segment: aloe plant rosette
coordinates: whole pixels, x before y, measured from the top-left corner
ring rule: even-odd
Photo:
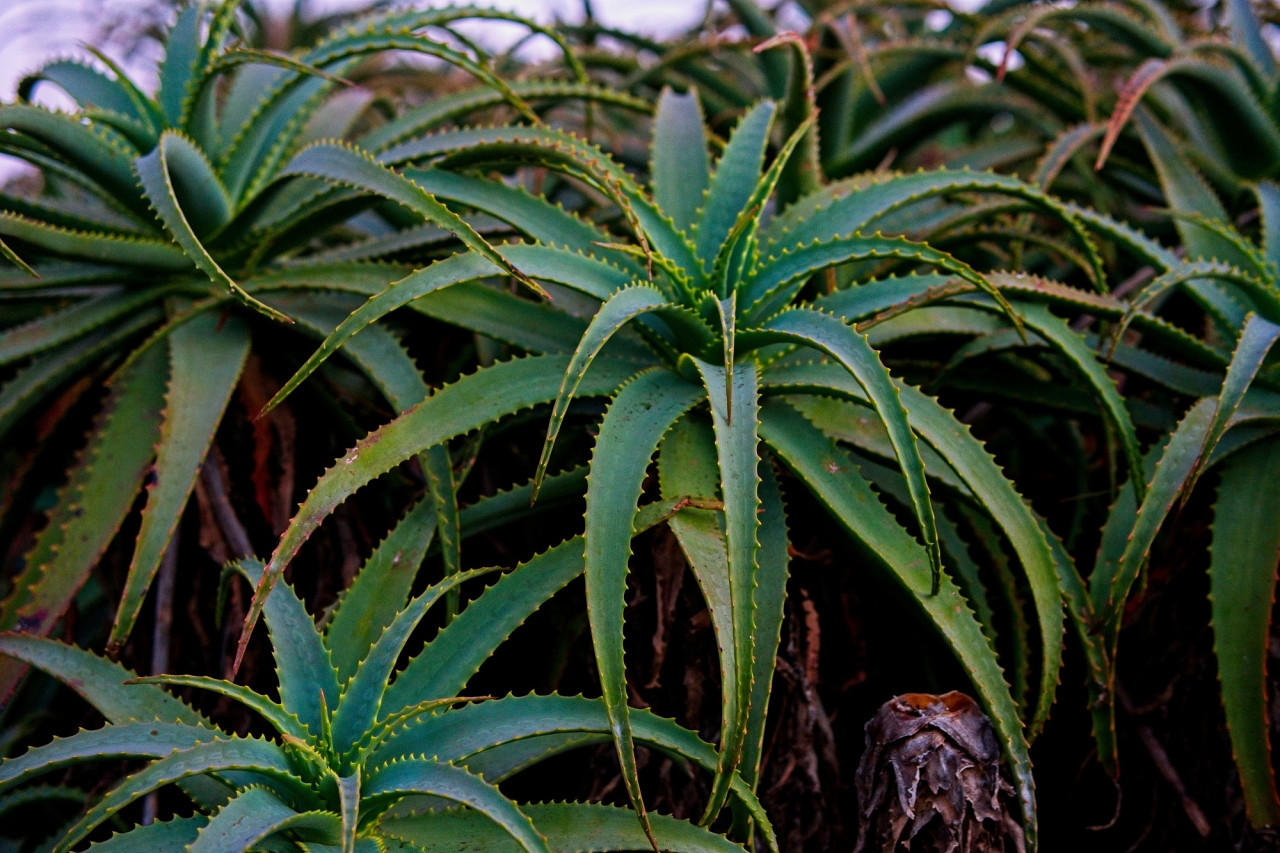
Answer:
[[[292,364],[299,334],[322,337],[364,298],[410,271],[399,264],[363,264],[358,249],[340,259],[331,254],[380,232],[380,194],[337,191],[289,166],[295,151],[323,136],[418,133],[470,111],[505,107],[537,120],[525,101],[489,71],[484,58],[433,39],[460,18],[517,18],[497,12],[463,8],[366,16],[293,57],[246,48],[236,39],[237,0],[193,5],[181,9],[166,39],[157,95],[149,97],[109,60],[49,62],[23,82],[24,97],[38,85],[59,85],[77,102],[78,113],[60,113],[26,102],[0,105],[0,151],[39,168],[43,188],[38,193],[0,192],[0,249],[8,260],[0,274],[6,328],[0,348],[0,436],[50,435],[56,425],[88,436],[32,545],[13,562],[11,584],[0,608],[0,627],[45,635],[53,630],[118,532],[127,527],[135,495],[146,495],[110,642],[118,648],[129,636],[199,480],[220,428],[236,404],[273,391],[271,372]],[[479,86],[387,121],[378,118],[376,93],[347,81],[365,58],[391,51],[430,55]],[[408,409],[426,392],[420,373],[395,333],[380,325],[367,331],[347,352],[365,382],[353,407]],[[6,441],[6,497],[0,518],[7,535],[41,512],[39,475],[63,443]],[[421,228],[402,250],[430,254],[459,240],[504,270],[510,266],[467,224],[428,193],[418,190],[410,200]],[[267,490],[274,421],[254,427],[255,447],[252,476],[259,491]],[[531,98],[598,97],[599,91],[578,81],[533,81],[524,87]],[[447,460],[437,451],[428,462],[442,514],[453,500]],[[0,671],[0,696],[9,696],[23,668],[6,663]],[[276,484],[288,503],[294,483]]]
[[[0,790],[5,798],[48,795],[44,789],[16,787],[42,774],[80,762],[121,758],[147,760],[145,767],[122,780],[52,838],[51,850],[68,851],[93,838],[88,850],[219,851],[437,851],[480,839],[488,850],[639,850],[649,844],[633,813],[624,808],[577,802],[517,805],[502,793],[497,783],[553,754],[609,739],[609,720],[601,700],[555,695],[462,698],[458,696],[481,663],[550,595],[582,571],[582,540],[576,538],[531,559],[492,584],[400,670],[395,666],[420,620],[455,587],[493,570],[462,572],[410,598],[413,573],[403,567],[421,558],[434,537],[430,500],[412,509],[372,554],[321,631],[288,584],[277,584],[265,601],[264,616],[275,649],[278,700],[230,682],[209,677],[172,675],[137,678],[119,665],[73,646],[22,634],[0,634],[0,653],[59,677],[106,716],[109,724],[41,745],[0,763]],[[247,708],[267,725],[271,737],[244,737],[224,732],[160,688],[159,684],[212,691]],[[95,828],[152,791],[177,784],[196,811],[103,837]],[[637,740],[713,771],[718,760],[712,747],[672,722],[648,713],[637,716]],[[649,827],[664,850],[719,853],[743,849],[707,829],[668,817],[653,816]],[[746,783],[735,779],[732,796],[768,832],[768,822]],[[262,573],[261,563],[245,562],[234,567],[251,582]]]

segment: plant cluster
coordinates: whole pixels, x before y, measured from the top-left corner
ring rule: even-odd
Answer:
[[[373,10],[291,50],[258,47],[236,0],[179,9],[151,96],[104,56],[45,64],[0,111],[0,153],[26,161],[40,176],[0,193],[1,421],[6,563],[0,613],[0,813],[35,805],[68,822],[48,838],[12,838],[12,849],[341,850],[779,850],[842,844],[838,817],[808,828],[788,790],[839,796],[830,663],[818,655],[833,601],[873,594],[920,654],[896,662],[892,691],[949,693],[982,743],[939,727],[977,755],[1016,810],[992,824],[1011,848],[1054,847],[1036,792],[1070,721],[1088,721],[1092,763],[1114,781],[1143,743],[1202,837],[1262,844],[1280,820],[1271,753],[1267,661],[1280,535],[1280,379],[1272,351],[1280,329],[1280,72],[1265,37],[1277,25],[1241,0],[1203,10],[1114,0],[1063,5],[999,0],[972,14],[931,3],[801,3],[811,29],[796,35],[748,0],[705,25],[727,35],[655,41],[588,23],[553,29],[487,9]],[[1176,599],[1213,640],[1204,652],[1230,802],[1205,818],[1132,698],[1174,589],[1207,570],[1206,589]],[[457,26],[476,19],[505,21],[554,46],[544,65],[489,52]],[[41,719],[58,681],[82,695],[102,725]],[[19,785],[57,771],[83,782],[86,762],[116,762],[92,798],[70,784]],[[71,95],[79,111],[56,113],[26,100],[47,83]],[[547,789],[529,785],[571,766],[607,784]],[[672,700],[673,649],[684,643],[684,708]],[[183,595],[193,625],[174,627]]]

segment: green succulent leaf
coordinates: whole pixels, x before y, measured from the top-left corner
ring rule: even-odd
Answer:
[[[289,318],[251,296],[223,270],[202,244],[199,232],[214,228],[224,222],[229,213],[229,200],[200,151],[186,136],[166,130],[154,151],[136,160],[135,168],[147,200],[170,236],[181,246],[189,261],[195,264],[215,284],[223,287],[244,304],[277,321],[289,323]],[[212,188],[212,201],[207,201],[202,194]]]
[[[795,309],[780,314],[767,321],[760,330],[742,333],[743,342],[762,343],[781,342],[802,344],[825,352],[840,363],[866,392],[887,430],[906,479],[914,510],[933,571],[932,592],[936,594],[942,569],[941,554],[923,463],[897,389],[889,374],[864,336],[849,328],[837,318],[813,310]]]
[[[647,285],[640,284],[621,289],[609,297],[594,315],[572,357],[553,406],[546,436],[534,478],[531,500],[535,501],[542,481],[546,474],[552,450],[570,403],[590,365],[611,337],[632,320],[663,308],[675,308],[658,289]]]
[[[681,95],[665,87],[659,97],[653,125],[653,139],[650,169],[652,175],[653,197],[659,208],[670,215],[676,227],[687,234],[691,234],[711,181],[702,110],[695,90]]]
[[[318,840],[336,839],[340,834],[340,821],[335,813],[323,811],[297,812],[267,788],[251,787],[239,793],[216,813],[200,831],[196,839],[187,849],[191,853],[227,853],[253,850],[258,843],[277,833],[288,831]]]
[[[568,356],[536,356],[491,366],[445,387],[413,409],[367,436],[325,473],[308,496],[278,545],[259,584],[241,637],[237,660],[241,655],[269,590],[298,549],[334,508],[363,485],[422,450],[483,426],[507,414],[553,400],[568,365]],[[588,374],[579,390],[585,395],[609,394],[634,371],[630,365],[600,360]]]
[[[731,375],[723,367],[693,360],[706,390],[712,416],[723,501],[733,643],[735,647],[735,670],[722,673],[726,717],[720,751],[721,760],[702,822],[708,824],[715,818],[727,797],[730,777],[737,770],[746,738],[758,738],[758,732],[748,731],[755,656],[755,601],[759,547],[758,406],[758,367],[752,360],[740,362]]]
[[[265,598],[263,614],[274,647],[280,703],[285,714],[295,716],[316,737],[329,726],[328,709],[337,707],[341,689],[334,663],[311,616],[295,592],[286,584],[275,584]],[[233,563],[231,567],[251,584],[259,584],[264,574],[263,566],[259,561],[246,559]],[[281,732],[294,730],[290,727]]]
[[[155,479],[148,486],[142,522],[109,644],[118,647],[128,636],[183,511],[248,354],[251,339],[247,327],[236,317],[221,318],[211,312],[202,312],[173,329],[168,338],[170,361],[169,385],[165,403],[165,415],[156,452]]]
[[[528,815],[539,832],[546,836],[548,849],[555,851],[622,851],[648,848],[649,842],[639,827],[635,813],[629,809],[609,805],[584,803],[520,805],[521,811]],[[462,844],[474,844],[493,852],[521,849],[499,826],[474,811],[448,810],[418,817],[392,818],[382,821],[378,829],[387,837],[410,844],[414,853],[442,853],[455,850]],[[742,848],[722,836],[701,827],[663,815],[651,814],[650,820],[659,849],[673,853],[738,853]]]
[[[27,556],[27,570],[14,578],[12,591],[0,607],[0,627],[46,636],[58,621],[123,522],[132,502],[121,497],[135,494],[140,490],[158,438],[166,367],[163,349],[153,346],[143,351],[137,360],[124,367],[109,381],[109,396],[98,418],[92,437],[62,492],[47,524]],[[0,696],[8,696],[23,668],[11,661],[0,665]]]
[[[629,797],[649,835],[639,786],[627,698],[622,641],[628,557],[630,553],[631,525],[617,522],[634,517],[644,475],[658,442],[677,419],[704,398],[700,388],[667,371],[653,370],[642,373],[617,392],[603,420],[593,453],[587,494],[586,525],[586,587],[592,637],[605,702]]]
[[[22,634],[0,633],[0,654],[19,660],[63,681],[111,722],[117,724],[130,722],[175,721],[192,726],[200,726],[205,722],[203,717],[179,700],[157,687],[130,683],[138,676],[120,665],[80,648],[44,638]]]
[[[1212,620],[1215,652],[1230,737],[1250,823],[1256,827],[1280,823],[1280,802],[1272,769],[1266,694],[1266,651],[1280,542],[1280,520],[1277,516],[1276,478],[1257,475],[1280,467],[1280,445],[1275,440],[1260,443],[1230,458],[1223,466],[1215,510],[1210,568]]]
[[[500,827],[527,853],[549,853],[546,839],[527,816],[491,784],[459,767],[435,760],[408,758],[383,765],[370,771],[363,795],[369,800],[409,794],[430,794],[469,806]]]

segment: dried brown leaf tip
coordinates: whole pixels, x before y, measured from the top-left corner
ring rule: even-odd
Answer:
[[[866,749],[855,773],[861,820],[856,851],[916,851],[920,853],[1001,853],[1025,851],[1024,837],[1015,817],[1016,806],[1012,787],[1000,774],[1000,751],[991,723],[971,697],[955,691],[940,695],[913,693],[895,697],[883,705],[866,727]]]

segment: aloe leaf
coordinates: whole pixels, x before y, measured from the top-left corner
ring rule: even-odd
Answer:
[[[691,509],[672,518],[668,523],[698,584],[716,636],[722,687],[721,744],[730,744],[730,733],[741,717],[736,677],[749,665],[739,663],[734,618],[743,616],[733,610],[729,560],[722,513],[708,509]],[[720,494],[720,477],[716,438],[712,426],[704,420],[685,416],[664,437],[659,453],[659,474],[662,494],[669,499],[677,495],[693,495],[716,499]]]
[[[159,240],[109,232],[73,230],[59,227],[6,211],[0,211],[0,234],[18,239],[62,258],[77,258],[109,264],[123,264],[177,271],[188,269],[192,264],[179,247]]]
[[[190,777],[227,771],[249,771],[282,784],[299,796],[302,801],[314,801],[314,795],[309,787],[296,776],[293,766],[281,748],[270,742],[253,739],[220,738],[198,744],[155,761],[142,770],[127,778],[94,805],[71,829],[55,848],[55,853],[67,853],[96,827],[132,801],[167,784],[181,781]]]
[[[1198,214],[1210,220],[1226,221],[1227,217],[1221,203],[1178,148],[1166,130],[1151,118],[1145,109],[1139,109],[1136,114],[1137,126],[1159,178],[1168,206],[1182,214]],[[1249,258],[1210,230],[1180,217],[1174,221],[1187,254],[1193,258],[1215,258],[1243,268],[1249,268]],[[1220,313],[1229,327],[1238,329],[1243,323],[1247,307],[1228,297],[1213,293],[1214,286],[1206,282],[1193,282],[1189,286]]]
[[[466,705],[449,712],[417,720],[401,738],[395,754],[411,754],[428,750],[437,751],[441,759],[460,763],[522,741],[539,740],[547,743],[565,733],[593,734],[603,740],[612,737],[612,723],[602,700],[552,694],[511,697]],[[713,773],[719,761],[716,751],[696,734],[647,710],[633,709],[630,714],[636,739],[641,743],[695,764]],[[767,850],[778,851],[777,842],[767,816],[752,790],[741,777],[734,775],[731,786],[734,797],[742,803],[760,828]],[[560,740],[562,746],[571,742]]]
[[[968,120],[981,115],[1010,114],[1023,126],[1043,128],[1046,136],[1051,137],[1062,127],[1057,116],[1035,98],[1005,87],[995,88],[977,87],[961,76],[922,87],[858,129],[850,144],[826,159],[826,169],[831,176],[848,175],[861,170],[869,170],[893,148],[909,147],[918,139],[927,138],[938,129],[960,120]]]
[[[335,753],[347,756],[373,727],[380,716],[386,692],[397,661],[409,637],[430,607],[450,591],[466,581],[494,571],[494,569],[478,569],[455,574],[430,587],[401,610],[382,633],[359,664],[350,681],[345,685],[332,716],[332,738]]]
[[[107,292],[82,300],[54,313],[45,315],[24,324],[7,328],[0,343],[0,365],[9,364],[41,351],[71,344],[88,333],[136,312],[158,299],[155,291],[145,290],[131,293]]]
[[[1079,586],[1073,582],[1073,566],[1058,562],[1063,553],[1046,542],[1042,521],[1033,513],[982,445],[966,430],[959,428],[956,418],[928,396],[910,386],[900,385],[901,400],[911,419],[911,425],[961,479],[1005,533],[1018,555],[1033,595],[1041,639],[1041,689],[1028,729],[1034,737],[1047,717],[1061,666],[1064,622],[1061,594],[1078,594]],[[856,399],[863,393],[848,380],[848,373],[835,365],[817,365],[798,368],[791,374],[775,369],[766,376],[766,390],[791,388],[829,393],[837,390]]]
[[[160,88],[157,99],[162,108],[168,125],[179,126],[182,119],[182,106],[188,90],[198,69],[196,67],[201,51],[200,26],[205,10],[198,6],[190,6],[182,10],[167,35],[166,42],[166,54],[159,71]]]
[[[1019,308],[1027,325],[1044,338],[1060,353],[1070,361],[1087,382],[1100,401],[1111,427],[1119,436],[1126,462],[1135,482],[1145,481],[1142,457],[1133,423],[1123,400],[1114,383],[1094,354],[1085,347],[1078,333],[1069,328],[1065,321],[1055,316],[1043,305],[1026,305]]]
[[[773,102],[763,101],[755,106],[739,121],[719,161],[707,192],[706,201],[696,225],[696,244],[698,257],[708,266],[712,263],[751,196],[761,174],[768,137],[775,111]]]
[[[773,220],[765,234],[767,251],[849,236],[867,229],[878,219],[907,205],[940,195],[961,192],[984,192],[1021,199],[1063,222],[1081,245],[1089,262],[1088,273],[1100,290],[1105,277],[1101,258],[1083,226],[1085,218],[1082,212],[1013,177],[989,173],[938,170],[877,178],[868,184],[865,179],[833,183],[797,202]]]
[[[131,853],[143,848],[151,853],[186,853],[189,844],[194,841],[200,830],[208,820],[208,816],[198,813],[188,817],[181,817],[166,821],[158,820],[148,825],[135,826],[126,832],[119,833],[104,841],[93,843],[86,849],[87,853]]]
[[[459,524],[464,537],[471,537],[486,532],[524,515],[535,515],[580,497],[584,493],[588,468],[585,464],[547,477],[540,493],[541,499],[538,506],[530,506],[531,483],[520,484],[481,499],[477,502],[461,508],[459,512]]]
[[[461,693],[469,680],[500,644],[541,605],[585,570],[583,537],[577,537],[536,556],[502,576],[464,609],[460,615],[444,628],[397,674],[395,682],[388,688],[383,704],[387,708],[410,707],[418,697],[451,697]],[[655,509],[672,524],[688,513],[702,511],[681,506],[687,499],[681,497],[647,505],[636,515],[635,534],[660,520],[649,518]]]
[[[158,687],[126,683],[137,677],[136,673],[84,649],[44,638],[22,634],[0,633],[0,654],[19,660],[60,680],[89,703],[110,722],[120,724],[136,721],[175,721],[193,726],[204,724],[204,718],[185,704]]]
[[[156,478],[147,486],[147,499],[133,555],[109,644],[118,647],[130,633],[148,589],[192,491],[200,469],[242,369],[250,344],[249,331],[237,317],[222,318],[210,312],[203,312],[176,327],[169,336],[170,372],[164,419],[156,452]]]
[[[939,630],[961,662],[978,691],[1001,739],[1022,807],[1029,848],[1035,849],[1037,832],[1033,781],[1027,745],[1018,712],[989,642],[960,593],[944,574],[937,595],[921,595],[920,585],[929,568],[929,558],[922,548],[891,516],[864,480],[848,467],[847,456],[791,407],[768,400],[762,408],[761,437],[831,512],[833,517],[876,554],[908,590]]]
[[[664,295],[654,287],[642,284],[624,288],[609,297],[595,314],[572,356],[553,405],[545,439],[534,478],[531,500],[535,501],[542,481],[546,474],[552,450],[570,403],[590,365],[610,338],[631,320],[664,307],[676,307],[666,301]]]
[[[487,367],[442,389],[421,404],[370,434],[325,473],[310,493],[279,542],[256,593],[239,643],[242,651],[261,608],[263,598],[303,543],[336,506],[368,482],[424,449],[480,427],[507,414],[553,399],[568,364],[567,356],[536,356]],[[582,393],[592,395],[610,393],[633,372],[628,365],[600,360],[584,381]]]
[[[762,756],[766,717],[773,679],[785,607],[789,557],[786,515],[780,485],[771,459],[763,458],[760,464],[759,554],[753,594],[753,653],[750,697],[742,758],[738,771],[751,786],[758,784]]]
[[[1251,314],[1247,317],[1222,385],[1213,419],[1205,435],[1199,459],[1187,479],[1184,489],[1184,498],[1191,490],[1206,466],[1211,453],[1225,432],[1231,418],[1236,411],[1274,344],[1280,336],[1280,326],[1270,322],[1255,314]]]
[[[556,851],[621,851],[647,849],[649,842],[639,827],[635,813],[629,809],[611,805],[586,803],[520,805],[520,810],[529,816],[538,832],[546,836],[549,849]],[[445,853],[459,849],[460,845],[471,844],[495,853],[520,849],[509,836],[488,819],[471,811],[448,810],[422,816],[384,819],[378,830],[393,839],[413,844],[413,850],[423,853]],[[741,853],[742,847],[705,828],[664,815],[650,814],[650,820],[659,849],[673,853]]]
[[[138,493],[151,460],[158,435],[166,369],[163,349],[151,346],[111,379],[109,396],[97,420],[92,436],[76,465],[33,549],[26,554],[26,571],[14,577],[12,591],[0,608],[0,626],[46,636],[61,616],[120,527],[132,504],[128,497]],[[20,670],[12,665],[0,666],[0,696],[7,696]]]
[[[540,244],[547,246],[558,246],[585,253],[599,252],[595,245],[606,237],[601,231],[552,202],[531,194],[521,187],[512,187],[501,182],[438,169],[422,170],[405,170],[405,175],[438,198],[461,203],[508,223]]]
[[[783,312],[768,321],[762,330],[742,333],[744,340],[758,338],[760,342],[794,342],[819,349],[838,361],[865,391],[886,428],[905,477],[915,513],[933,570],[932,592],[936,594],[942,569],[941,554],[922,461],[896,386],[865,337],[846,326],[837,318],[816,311],[800,309]]]
[[[281,705],[286,713],[295,716],[317,737],[328,724],[326,709],[336,707],[341,693],[336,671],[329,652],[304,604],[287,584],[277,584],[266,597],[263,614],[275,652],[274,656]],[[251,584],[260,582],[263,572],[262,564],[255,560],[239,560],[231,566]]]
[[[377,152],[412,138],[420,136],[450,121],[456,122],[485,109],[501,105],[505,100],[501,94],[487,87],[478,87],[454,93],[434,93],[431,100],[413,108],[359,137],[358,144],[367,150]],[[515,94],[527,103],[548,100],[561,103],[577,100],[608,105],[639,113],[651,113],[655,110],[652,100],[635,96],[620,90],[591,83],[581,83],[552,79],[511,80],[508,85]]]
[[[1280,823],[1280,802],[1272,769],[1266,694],[1267,647],[1280,541],[1280,520],[1275,509],[1280,505],[1280,487],[1275,477],[1258,474],[1280,470],[1280,444],[1273,440],[1253,446],[1229,459],[1223,466],[1215,508],[1210,569],[1210,593],[1214,646],[1230,738],[1250,824],[1256,827]]]
[[[1260,223],[1259,245],[1263,255],[1270,267],[1272,280],[1280,281],[1280,185],[1270,181],[1262,181],[1252,187],[1257,199]]]
[[[131,165],[133,154],[106,138],[104,134],[73,116],[25,104],[0,104],[0,126],[35,140],[47,148],[61,161],[69,165],[136,212],[145,213],[145,207],[137,199],[136,184]]]
[[[499,826],[528,853],[549,853],[546,840],[529,819],[518,807],[499,792],[497,788],[463,769],[443,762],[421,759],[405,759],[380,766],[371,770],[364,791],[365,800],[374,800],[413,793],[435,795],[469,806]]]
[[[665,370],[646,371],[620,389],[606,412],[592,455],[586,510],[586,592],[592,637],[604,698],[629,798],[648,832],[637,773],[627,701],[623,640],[626,583],[632,526],[618,521],[634,517],[644,474],[661,437],[681,415],[704,397],[700,388]]]
[[[299,812],[285,803],[275,794],[266,788],[251,787],[238,794],[217,812],[200,831],[198,837],[187,849],[188,853],[224,853],[253,850],[256,844],[277,833],[300,832],[334,840],[340,836],[341,824],[337,814],[325,811]]]
[[[10,247],[0,239],[0,256],[8,260],[32,278],[39,279],[42,277],[29,265]]]
[[[716,817],[728,793],[729,777],[737,770],[746,738],[756,733],[748,731],[755,650],[755,595],[759,543],[758,412],[758,369],[753,360],[744,361],[730,374],[722,367],[694,359],[710,404],[724,506],[730,599],[736,669],[722,674],[727,719],[720,750],[720,764],[701,823],[708,824]]]
[[[1206,448],[1204,443],[1217,407],[1216,400],[1205,398],[1195,404],[1178,425],[1151,472],[1145,497],[1138,505],[1131,524],[1121,524],[1118,530],[1121,540],[1111,540],[1122,547],[1118,554],[1108,550],[1105,535],[1094,572],[1090,579],[1091,591],[1099,624],[1105,626],[1109,637],[1115,634],[1128,594],[1140,571],[1158,531],[1182,493],[1184,486]]]
[[[417,570],[431,543],[436,529],[433,502],[427,498],[416,503],[392,529],[365,562],[339,601],[323,636],[329,649],[339,684],[346,683],[382,632],[407,601]]]
[[[370,155],[355,148],[338,143],[321,143],[305,149],[293,158],[279,173],[280,177],[291,175],[309,175],[385,197],[402,205],[418,215],[447,229],[476,254],[488,260],[500,270],[511,275],[540,296],[547,296],[543,289],[508,261],[482,238],[464,221],[424,190],[405,177],[378,163]]]
[[[119,80],[114,80],[87,64],[72,60],[60,60],[47,63],[21,80],[17,93],[19,100],[28,101],[37,83],[49,82],[59,87],[71,97],[81,109],[97,107],[143,122],[147,121],[147,116],[139,112],[131,94],[121,84]]]
[[[57,739],[0,762],[0,788],[12,787],[35,776],[91,759],[107,760],[114,758],[162,758],[177,750],[186,749],[219,736],[217,731],[197,725],[154,720],[146,722],[129,722],[96,729],[82,730],[71,736]]]
[[[163,684],[200,689],[215,693],[238,703],[262,717],[278,733],[301,739],[305,739],[306,733],[301,721],[282,706],[245,686],[221,679],[205,676],[163,674],[133,679],[133,683],[146,684]]]
[[[583,540],[578,537],[536,556],[500,578],[473,601],[399,672],[394,683],[387,690],[384,706],[391,709],[409,706],[420,698],[440,698],[459,695],[471,677],[500,644],[541,605],[584,571]]]
[[[660,209],[671,217],[676,227],[687,234],[691,234],[711,181],[702,111],[695,89],[681,95],[665,87],[659,97],[653,124],[650,171],[654,199]]]
[[[47,395],[90,365],[100,363],[118,351],[122,344],[137,336],[163,318],[159,309],[145,309],[136,315],[111,328],[88,335],[72,348],[62,348],[37,355],[16,371],[12,378],[0,388],[0,437],[6,436],[20,420],[48,399]]]
[[[499,163],[529,162],[558,170],[589,183],[615,202],[636,230],[638,238],[650,244],[659,257],[668,259],[677,270],[697,270],[699,262],[695,250],[664,213],[658,209],[625,169],[601,150],[568,133],[544,128],[505,127],[501,128],[477,128],[443,132],[402,144],[380,155],[379,161],[390,165],[448,154],[445,165],[457,167]]]
[[[749,306],[743,314],[752,321],[760,321],[789,302],[794,290],[815,272],[847,261],[880,258],[893,258],[925,263],[950,272],[971,283],[994,298],[1017,328],[1021,328],[1021,319],[1006,298],[990,280],[965,263],[944,252],[922,243],[913,242],[900,237],[865,236],[857,234],[847,237],[801,246],[768,259],[753,271],[742,296],[742,302]]]
[[[226,274],[201,243],[196,228],[209,226],[229,213],[229,203],[220,183],[210,174],[193,186],[183,184],[196,162],[208,167],[198,149],[185,136],[166,130],[155,150],[135,161],[135,168],[148,202],[167,231],[185,252],[188,258],[216,284],[224,287],[241,302],[271,318],[283,322],[291,322],[284,315],[254,298]],[[192,219],[184,208],[179,195],[202,192],[205,186],[214,188],[213,217],[207,220],[202,216]],[[192,213],[204,210],[205,201],[202,195],[200,199],[188,198],[188,206],[194,206]]]
[[[1247,0],[1226,0],[1224,7],[1225,22],[1236,43],[1243,45],[1250,58],[1266,76],[1274,75],[1276,71],[1276,61],[1262,34],[1258,19]]]

